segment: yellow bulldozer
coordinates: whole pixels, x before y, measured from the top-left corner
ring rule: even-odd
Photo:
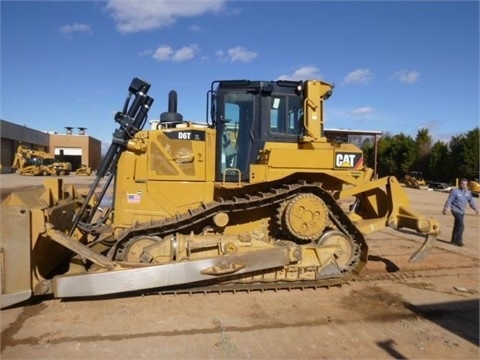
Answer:
[[[48,294],[61,298],[87,297],[135,291],[179,291],[187,289],[201,289],[206,292],[239,289],[290,288],[342,284],[356,276],[366,263],[368,255],[367,235],[388,226],[397,229],[409,229],[424,236],[424,244],[411,256],[410,261],[421,260],[433,245],[440,230],[438,222],[414,212],[401,185],[394,176],[373,180],[373,170],[363,165],[363,155],[359,147],[346,143],[330,143],[324,135],[323,106],[334,90],[332,85],[318,80],[294,81],[257,81],[241,80],[213,81],[207,97],[207,118],[205,122],[186,121],[177,110],[177,94],[172,89],[168,98],[168,111],[162,113],[156,126],[147,130],[143,129],[154,100],[148,94],[151,85],[138,77],[131,82],[123,109],[115,115],[116,127],[111,145],[87,192],[82,193],[71,185],[65,187],[61,178],[47,178],[43,188],[12,193],[2,204],[1,253],[2,307],[13,305],[36,295]]]
[[[477,178],[473,180],[470,180],[468,185],[470,190],[475,197],[479,197],[480,193],[480,183],[478,180],[478,178]]]
[[[404,184],[408,187],[418,189],[427,189],[427,184],[425,180],[421,171],[410,171],[409,173],[405,175],[404,180]]]
[[[93,172],[91,167],[87,166],[86,164],[82,164],[75,172],[75,175],[80,176],[88,176],[92,175]]]
[[[51,167],[55,170],[54,175],[62,176],[64,175],[68,175],[70,174],[72,170],[72,166],[70,162],[60,161],[56,161],[51,159],[49,160],[53,160],[48,162],[50,167]],[[44,163],[45,165],[45,160]]]

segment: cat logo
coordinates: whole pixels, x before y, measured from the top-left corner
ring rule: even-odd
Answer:
[[[341,168],[346,169],[344,168],[355,169],[360,169],[363,165],[363,158],[362,153],[340,152],[336,152],[335,154],[334,165],[335,163],[335,168]]]

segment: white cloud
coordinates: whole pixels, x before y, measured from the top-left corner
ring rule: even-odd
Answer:
[[[159,61],[166,61],[181,62],[186,61],[192,59],[199,50],[198,44],[191,44],[193,45],[183,47],[177,50],[175,50],[171,47],[167,45],[163,45],[157,48],[153,53],[152,58]],[[140,55],[148,52],[148,50],[140,53]]]
[[[367,84],[373,79],[373,75],[370,69],[358,69],[351,72],[343,79],[343,83],[344,83],[351,84],[349,83],[358,84]]]
[[[279,76],[277,80],[306,80],[321,79],[321,77],[319,73],[318,72],[318,68],[317,68],[313,66],[306,66],[296,69],[292,74],[288,75],[283,75]]]
[[[166,61],[170,60],[172,55],[174,52],[170,46],[162,46],[157,48],[152,56],[155,59],[161,61]]]
[[[61,34],[69,34],[76,33],[91,34],[93,33],[91,27],[91,26],[85,24],[73,23],[73,24],[61,26],[59,30]]]
[[[362,107],[351,110],[350,114],[356,116],[361,116],[369,114],[373,112],[373,108],[372,108],[368,106],[364,106],[366,107]]]
[[[192,59],[194,57],[196,52],[198,52],[199,47],[195,44],[188,46],[180,49],[176,51],[175,52],[172,59],[175,62],[180,62]]]
[[[106,6],[107,11],[109,11],[116,22],[117,30],[122,33],[128,33],[139,32],[169,26],[175,23],[178,18],[198,16],[207,13],[214,13],[222,11],[225,6],[225,0],[180,0],[109,0]]]
[[[416,82],[419,79],[420,75],[417,71],[413,70],[403,70],[399,71],[393,75],[393,78],[399,81],[399,82],[408,84]]]
[[[252,61],[258,56],[257,52],[250,51],[243,47],[237,46],[238,47],[231,48],[225,51],[219,49],[216,53],[216,55],[221,61],[238,62],[243,62],[247,63]]]

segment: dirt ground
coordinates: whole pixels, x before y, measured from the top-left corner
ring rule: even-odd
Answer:
[[[139,358],[162,359],[448,359],[479,359],[479,299],[480,283],[479,260],[479,232],[480,218],[470,210],[466,216],[465,247],[456,247],[449,243],[454,217],[441,213],[447,194],[424,190],[406,189],[415,210],[438,220],[442,227],[442,233],[428,257],[418,263],[408,263],[408,257],[422,244],[422,238],[410,233],[385,229],[367,237],[369,248],[369,261],[358,280],[342,286],[318,289],[240,292],[216,294],[115,296],[94,300],[64,300],[47,298],[1,310],[1,359],[123,359]],[[13,188],[8,185],[13,175],[0,175],[2,197]],[[72,176],[67,181],[77,182]]]

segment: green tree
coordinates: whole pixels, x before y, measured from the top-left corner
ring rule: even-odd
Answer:
[[[441,141],[436,141],[432,147],[430,152],[429,163],[429,179],[433,179],[437,181],[446,182],[451,182],[451,176],[452,172],[451,159],[449,149],[447,144]]]
[[[415,141],[409,136],[401,133],[393,136],[387,135],[379,139],[378,148],[378,173],[380,177],[385,176],[392,175],[402,179],[406,173],[410,170],[415,159],[416,151]]]
[[[432,143],[432,138],[427,128],[423,128],[418,131],[415,139],[416,147],[415,161],[414,161],[412,170],[422,171],[423,176],[427,179],[431,177],[429,166],[429,159],[431,151]]]
[[[375,165],[374,163],[375,159],[375,145],[373,142],[369,141],[364,141],[362,144],[361,148],[363,152],[364,156],[364,164],[369,167],[373,169]]]
[[[453,137],[448,143],[437,141],[432,146],[432,139],[428,129],[423,128],[419,130],[415,139],[402,133],[393,135],[387,132],[379,139],[377,146],[377,172],[379,177],[393,175],[401,180],[407,172],[414,170],[420,170],[426,179],[451,183],[457,178],[464,177],[471,179],[480,178],[480,163],[479,156],[480,146],[479,142],[480,134],[479,126],[467,132]],[[361,145],[364,153],[364,161],[367,166],[374,168],[375,150],[375,143],[366,141]]]
[[[480,131],[478,127],[466,133],[461,134],[452,138],[449,144],[451,155],[452,163],[455,164],[454,170],[452,174],[454,178],[463,177],[478,177],[479,171],[479,137]]]

